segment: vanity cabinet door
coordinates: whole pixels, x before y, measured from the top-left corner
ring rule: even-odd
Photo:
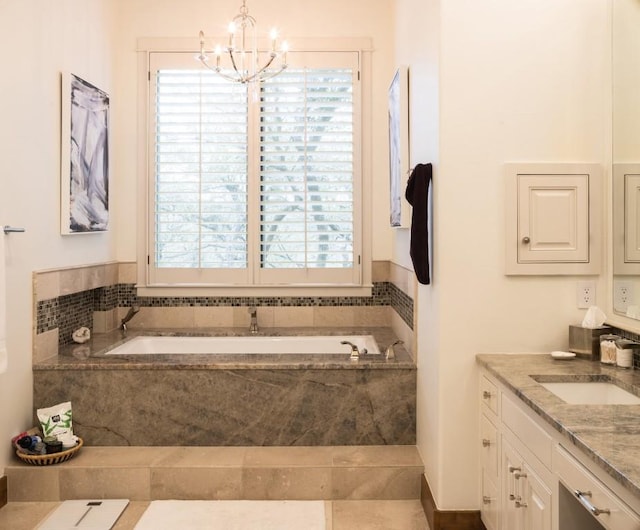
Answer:
[[[525,526],[526,530],[551,530],[552,520],[551,516],[552,510],[551,492],[530,467],[525,464],[526,480],[525,494],[524,501],[526,505],[524,509],[526,522]]]
[[[502,530],[525,530],[525,517],[522,474],[524,473],[524,466],[522,458],[519,453],[515,451],[509,442],[503,437],[502,442],[501,461],[502,491]]]
[[[519,175],[518,186],[518,228],[519,232],[518,261],[522,263],[587,262],[589,258],[589,244],[588,175]]]
[[[502,451],[503,501],[503,530],[551,530],[551,509],[552,503],[550,490],[523,458],[504,437],[502,443]]]

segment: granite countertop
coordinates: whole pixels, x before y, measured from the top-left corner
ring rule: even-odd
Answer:
[[[605,381],[612,382],[635,394],[640,396],[640,374],[638,370],[628,370],[578,358],[569,361],[552,359],[550,355],[530,354],[479,354],[476,358],[479,363],[510,389],[536,413],[577,447],[581,449],[589,458],[632,493],[640,498],[640,405],[582,405],[568,404],[538,383],[542,382],[581,381]]]
[[[246,328],[210,328],[129,330],[126,335],[120,330],[102,334],[94,334],[90,341],[83,344],[73,344],[61,347],[58,355],[35,363],[32,369],[37,370],[160,369],[223,369],[227,370],[250,369],[416,369],[415,363],[406,349],[401,345],[395,346],[396,359],[386,361],[384,353],[387,347],[397,339],[391,328],[326,328],[310,327],[306,328],[265,328],[256,335],[251,335]],[[177,354],[106,355],[107,351],[140,335],[147,336],[249,336],[254,337],[326,335],[373,335],[382,354],[378,355],[364,355],[357,361],[350,361],[348,349],[344,354]]]

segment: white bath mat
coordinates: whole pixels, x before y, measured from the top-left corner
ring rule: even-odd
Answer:
[[[223,501],[186,501],[169,500],[165,501],[152,501],[136,526],[134,530],[162,530],[167,529],[214,530],[325,530],[325,516],[324,501],[251,501],[245,500]]]
[[[110,530],[130,501],[123,499],[99,500],[77,500],[65,501],[39,526],[37,530]]]

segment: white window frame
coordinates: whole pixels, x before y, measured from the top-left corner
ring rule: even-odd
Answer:
[[[349,282],[334,282],[330,280],[306,284],[304,280],[296,278],[286,283],[256,284],[236,284],[224,281],[214,284],[207,281],[188,281],[154,282],[149,268],[152,240],[149,231],[152,227],[149,194],[153,187],[153,177],[149,162],[149,154],[153,141],[150,129],[150,57],[153,52],[195,52],[198,43],[191,39],[139,39],[138,44],[138,69],[139,75],[138,106],[138,146],[138,206],[138,294],[144,296],[196,296],[200,295],[217,296],[366,296],[371,294],[371,222],[365,222],[370,219],[371,205],[371,119],[370,56],[371,48],[369,39],[295,39],[297,50],[308,52],[331,51],[354,52],[358,54],[360,86],[360,104],[354,111],[359,130],[360,150],[356,149],[354,164],[354,195],[359,203],[359,213],[354,219],[354,230],[356,235],[354,258],[355,273]],[[255,203],[249,203],[250,214],[259,217]],[[249,134],[259,134],[258,128],[254,127]],[[253,156],[251,163],[260,164]]]

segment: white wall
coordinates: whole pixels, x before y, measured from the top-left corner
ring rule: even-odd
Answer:
[[[109,0],[64,0],[53,2],[42,0],[0,0],[0,60],[3,70],[0,80],[0,198],[0,226],[8,224],[27,228],[24,234],[0,235],[6,245],[7,305],[9,363],[7,372],[0,374],[0,403],[2,407],[2,420],[0,424],[0,475],[10,457],[10,438],[32,424],[31,336],[32,332],[32,270],[112,260],[115,256],[114,233],[61,237],[59,228],[60,180],[60,71],[68,70],[109,91],[113,88],[112,79],[111,49],[115,13]]]
[[[597,0],[497,0],[493,2],[398,0],[397,61],[408,63],[413,73],[410,93],[415,97],[431,99],[410,116],[413,127],[425,127],[422,120],[438,119],[437,140],[412,130],[412,163],[434,161],[434,284],[418,288],[418,443],[426,468],[426,475],[440,509],[478,509],[478,416],[476,352],[546,352],[567,347],[569,324],[580,323],[584,312],[575,308],[576,277],[504,277],[504,183],[500,166],[505,162],[606,162],[608,150],[608,3]],[[396,235],[396,254],[406,254],[406,235]],[[598,299],[604,298],[604,281],[598,280]],[[429,77],[421,73],[438,71]],[[432,77],[439,77],[436,88]]]
[[[387,104],[387,89],[393,70],[393,0],[376,0],[375,4],[367,0],[327,0],[323,2],[301,2],[297,0],[248,1],[249,13],[257,19],[259,30],[267,34],[272,25],[277,27],[292,49],[296,49],[296,38],[315,37],[325,38],[344,37],[370,37],[373,43],[373,142],[372,175],[364,175],[364,180],[373,190],[373,212],[370,221],[373,225],[374,243],[372,254],[373,259],[389,259],[391,239],[388,217]],[[136,90],[137,69],[136,42],[139,37],[171,37],[196,39],[201,28],[209,36],[224,36],[229,21],[237,12],[240,2],[212,2],[208,0],[186,0],[179,2],[158,2],[154,0],[120,0],[119,5],[119,29],[117,65],[119,106],[118,119],[122,127],[122,141],[118,146],[116,165],[118,172],[127,178],[120,190],[118,207],[128,228],[118,232],[118,256],[121,261],[136,260],[136,243],[135,216],[131,213],[137,211],[136,183],[136,115],[137,111]]]

